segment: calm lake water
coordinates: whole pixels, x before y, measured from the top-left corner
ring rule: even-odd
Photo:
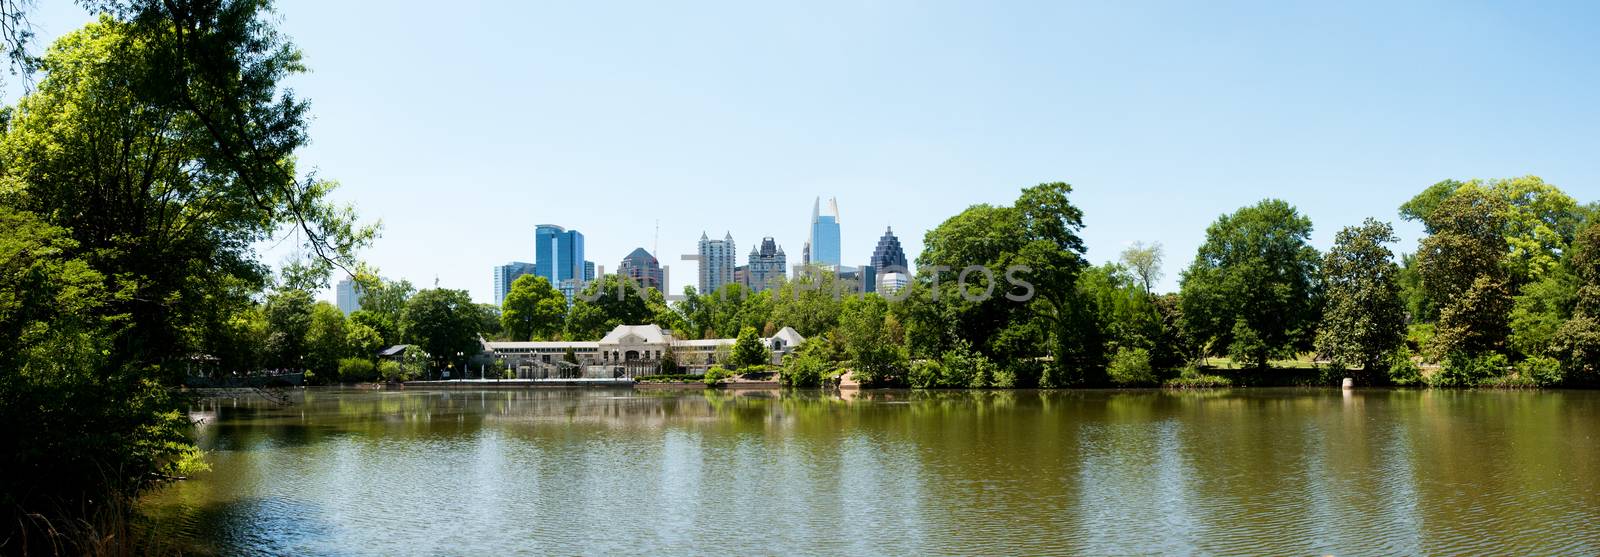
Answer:
[[[312,389],[282,407],[259,397],[211,400],[195,414],[206,418],[198,433],[214,469],[149,496],[143,507],[162,539],[223,554],[370,555],[593,554],[1326,554],[1600,554],[1600,392],[1539,392],[1257,389],[1191,393],[1094,391],[817,394],[634,391],[630,390],[370,391]]]

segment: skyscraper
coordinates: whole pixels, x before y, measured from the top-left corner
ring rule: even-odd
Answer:
[[[572,293],[579,290],[580,283],[593,279],[594,275],[593,263],[585,260],[584,236],[576,230],[567,230],[560,226],[551,224],[536,225],[535,234],[535,273],[546,278],[561,291],[567,294],[568,304],[572,301]]]
[[[657,258],[641,247],[634,250],[622,260],[617,269],[617,274],[629,278],[636,284],[643,288],[655,288],[659,290],[663,288],[663,271],[660,266]]]
[[[720,289],[722,285],[734,282],[734,273],[736,266],[736,254],[734,240],[728,232],[723,240],[710,240],[704,232],[698,246],[699,270],[698,292],[702,294],[710,294]]]
[[[869,285],[870,291],[882,290],[887,293],[892,293],[905,285],[909,277],[909,265],[899,240],[892,232],[892,227],[886,227],[886,231],[879,241],[869,261],[869,266],[872,270],[873,277],[864,277],[864,284]]]
[[[818,197],[814,205],[809,241],[809,264],[837,269],[841,265],[840,244],[840,229],[838,205],[835,198],[830,198],[827,216],[821,213],[820,197]]]
[[[520,262],[511,262],[507,264],[494,267],[494,288],[493,292],[494,302],[496,306],[502,305],[505,297],[507,296],[512,285],[517,278],[523,275],[536,274],[536,265],[532,263]]]
[[[754,292],[759,292],[774,286],[776,282],[786,276],[786,256],[781,247],[777,246],[773,237],[765,237],[758,248],[753,246],[748,256],[747,267],[744,278],[744,284]]]
[[[336,306],[347,316],[359,308],[362,295],[359,285],[351,278],[347,277],[338,283],[336,289]]]

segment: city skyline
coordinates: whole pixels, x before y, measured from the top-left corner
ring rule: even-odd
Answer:
[[[922,233],[972,204],[1007,204],[1020,188],[1058,179],[1075,185],[1090,262],[1105,263],[1134,241],[1163,243],[1170,269],[1156,290],[1172,291],[1209,224],[1221,215],[1269,196],[1283,198],[1313,220],[1312,245],[1327,250],[1337,230],[1371,216],[1396,224],[1397,252],[1414,252],[1422,227],[1399,219],[1394,209],[1415,191],[1444,179],[1501,178],[1535,174],[1584,198],[1594,198],[1600,174],[1592,163],[1600,107],[1592,103],[1600,63],[1583,22],[1596,16],[1593,4],[1518,11],[1492,5],[1457,5],[1443,19],[1433,6],[1365,3],[1192,5],[1033,5],[1000,11],[951,4],[908,10],[855,4],[824,19],[792,6],[745,6],[731,14],[705,7],[502,4],[436,15],[434,41],[393,41],[394,29],[413,29],[417,8],[372,12],[357,4],[283,0],[281,30],[307,51],[310,72],[289,81],[298,95],[313,101],[312,144],[298,154],[298,165],[342,184],[331,198],[354,204],[365,222],[384,222],[383,236],[361,255],[387,277],[468,290],[476,301],[492,302],[490,266],[523,259],[529,222],[555,221],[590,233],[589,258],[610,267],[635,246],[649,246],[682,284],[698,270],[678,256],[693,252],[701,228],[724,229],[747,241],[772,234],[798,262],[811,202],[818,194],[840,193],[855,232],[876,232],[893,223],[908,254],[922,252]],[[40,3],[34,25],[40,46],[92,19],[76,3]],[[447,98],[465,83],[480,94],[478,100],[400,120],[391,116]],[[417,87],[407,67],[457,67],[460,78]],[[845,232],[840,249],[846,264],[871,252],[873,235]],[[533,218],[462,219],[485,208],[534,207]],[[261,243],[262,262],[277,267],[289,253],[279,235]],[[394,46],[383,56],[339,46],[353,42]],[[438,41],[483,54],[480,59],[459,60]],[[332,301],[337,275],[318,297]],[[4,91],[12,100],[26,90],[19,84]]]

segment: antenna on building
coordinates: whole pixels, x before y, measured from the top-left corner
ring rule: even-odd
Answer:
[[[652,254],[658,258],[659,258],[659,218],[655,220],[655,228],[653,237]]]

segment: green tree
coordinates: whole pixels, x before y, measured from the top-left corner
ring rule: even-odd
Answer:
[[[846,298],[841,310],[839,330],[845,348],[851,360],[855,378],[863,384],[891,384],[904,381],[906,357],[898,325],[888,310],[888,303],[876,293]]]
[[[1147,295],[1153,295],[1154,283],[1162,277],[1162,265],[1164,257],[1163,246],[1158,242],[1147,244],[1136,242],[1121,252],[1120,261],[1130,269]]]
[[[401,333],[402,325],[402,315],[409,299],[416,294],[416,290],[408,280],[390,281],[381,279],[369,274],[357,275],[357,281],[362,291],[360,304],[361,308],[350,315],[352,321],[370,327],[379,333],[384,345],[402,344],[404,339]]]
[[[1440,301],[1440,314],[1429,354],[1436,362],[1456,350],[1473,356],[1501,349],[1508,335],[1508,318],[1512,303],[1507,269],[1503,263],[1508,252],[1504,236],[1506,205],[1504,198],[1482,187],[1467,185],[1457,189],[1427,213],[1426,225],[1431,234],[1421,240],[1417,256],[1417,267],[1425,290],[1430,298]]]
[[[781,283],[772,299],[770,321],[779,327],[787,326],[794,328],[801,336],[810,337],[832,329],[838,325],[843,298],[847,297],[843,286],[831,270],[811,268]]]
[[[344,314],[335,306],[326,302],[317,302],[311,309],[310,321],[306,336],[307,367],[321,377],[337,377],[341,360],[352,354],[348,340],[349,329]]]
[[[264,307],[264,314],[270,332],[266,340],[267,364],[271,368],[305,370],[310,363],[308,339],[311,329],[314,299],[308,291],[291,289],[277,291],[269,297]]]
[[[1448,221],[1452,217],[1436,214],[1449,199],[1464,191],[1470,196],[1492,197],[1498,201],[1493,204],[1506,252],[1505,261],[1513,285],[1540,278],[1559,264],[1560,258],[1585,221],[1586,211],[1576,201],[1556,187],[1535,176],[1505,179],[1459,181],[1447,180],[1434,185],[1400,207],[1401,216],[1422,222],[1430,233],[1439,232],[1434,224]]]
[[[575,340],[598,340],[618,325],[650,324],[653,315],[638,286],[618,275],[607,275],[586,285],[581,295],[576,297],[569,312],[565,327],[567,338]]]
[[[351,354],[357,357],[372,359],[385,347],[381,335],[374,329],[364,324],[352,321],[347,326],[346,344]]]
[[[3,179],[0,198],[6,208],[31,213],[73,240],[48,257],[64,262],[79,262],[96,272],[101,299],[77,317],[96,331],[99,359],[73,371],[81,377],[48,385],[57,400],[80,402],[73,411],[95,422],[91,430],[51,425],[44,409],[33,407],[26,436],[7,448],[24,473],[8,474],[31,482],[26,500],[8,501],[4,511],[20,518],[40,511],[72,522],[74,513],[94,513],[108,503],[124,503],[194,454],[184,435],[183,402],[166,394],[196,355],[220,339],[195,332],[229,320],[270,278],[252,246],[284,228],[296,228],[304,250],[317,256],[311,276],[325,276],[332,265],[355,266],[354,252],[373,238],[374,229],[355,226],[353,213],[326,201],[334,184],[303,175],[294,167],[295,153],[306,141],[306,104],[277,86],[286,77],[304,70],[298,52],[262,14],[265,2],[90,2],[91,7],[111,14],[57,40],[39,64],[45,75],[10,114],[0,145]],[[116,408],[110,415],[81,402],[91,400]],[[8,540],[24,521],[5,519]]]
[[[515,280],[502,303],[500,321],[509,338],[513,341],[527,341],[534,338],[543,339],[551,338],[562,330],[567,309],[565,297],[551,285],[545,277],[536,275],[522,275]]]
[[[1271,357],[1287,355],[1310,346],[1319,309],[1318,254],[1308,243],[1312,222],[1285,201],[1269,199],[1221,217],[1207,229],[1206,240],[1181,279],[1182,309],[1190,335],[1203,344],[1227,348],[1228,354],[1239,361],[1263,369]]]
[[[1551,352],[1561,363],[1566,378],[1569,382],[1592,385],[1600,382],[1600,222],[1588,226],[1576,237],[1569,255],[1568,264],[1579,282],[1572,316],[1561,325],[1554,335]]]
[[[477,354],[481,347],[477,333],[480,317],[467,291],[435,288],[422,290],[408,300],[402,316],[403,333],[410,343],[416,345],[431,356],[431,362],[434,366],[458,370],[468,357]]]
[[[734,346],[729,363],[736,369],[751,367],[769,364],[771,359],[771,353],[761,342],[754,327],[746,326],[740,331]]]
[[[1323,257],[1322,280],[1325,290],[1325,303],[1316,343],[1317,352],[1338,367],[1346,369],[1361,367],[1366,381],[1387,377],[1386,362],[1403,341],[1405,332],[1405,309],[1399,282],[1400,268],[1393,260],[1393,254],[1386,245],[1397,241],[1391,225],[1369,218],[1359,226],[1346,227],[1337,234],[1333,248]]]

